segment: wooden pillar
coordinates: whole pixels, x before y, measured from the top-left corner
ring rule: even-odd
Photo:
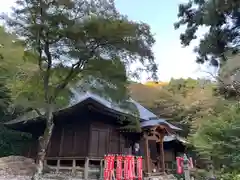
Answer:
[[[149,151],[148,136],[146,135],[144,135],[144,153],[145,167],[147,176],[151,173],[150,166],[150,155]]]
[[[160,158],[159,158],[161,166],[161,172],[165,173],[165,161],[164,146],[163,147],[164,139],[164,132],[161,132],[160,135],[160,140],[159,138],[160,146]]]
[[[73,163],[72,166],[72,174],[75,175],[76,173],[76,160],[74,159],[72,163]]]
[[[60,158],[59,160],[58,158],[57,163],[56,173],[59,173],[60,165]]]
[[[88,180],[89,166],[89,159],[87,156],[85,160],[84,173],[84,179],[87,180]]]

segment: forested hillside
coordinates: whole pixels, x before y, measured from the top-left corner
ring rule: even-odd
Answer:
[[[23,57],[24,49],[21,45],[16,43],[16,40],[13,35],[7,34],[1,26],[0,31],[0,45],[1,43],[0,53],[2,58],[0,62],[0,157],[14,154],[18,154],[21,150],[24,143],[30,139],[29,135],[13,131],[5,128],[2,124],[7,121],[13,119],[22,114],[22,109],[19,105],[13,106],[13,94],[14,92],[12,88],[15,86],[13,82],[17,82],[15,79],[18,74],[27,67],[24,62],[22,58]],[[28,67],[27,70],[31,70]]]
[[[150,109],[160,117],[166,118],[173,123],[183,128],[182,136],[186,137],[197,154],[207,159],[211,162],[215,169],[215,173],[222,176],[227,180],[233,180],[240,171],[240,124],[239,93],[240,91],[238,70],[240,66],[239,56],[226,56],[229,60],[223,62],[219,73],[214,82],[206,79],[173,79],[168,83],[161,83],[157,85],[152,84],[128,83],[128,91],[131,97],[145,106]],[[0,129],[0,156],[4,156],[18,153],[21,149],[22,143],[26,142],[31,138],[27,135],[9,130],[3,127],[2,123],[14,118],[25,112],[33,109],[28,107],[34,107],[37,109],[39,105],[34,103],[40,98],[39,94],[29,93],[37,90],[39,86],[34,86],[37,84],[31,84],[25,89],[21,89],[26,79],[38,71],[38,65],[32,60],[37,57],[32,54],[26,54],[23,45],[16,40],[15,36],[5,32],[3,28],[0,28],[0,52],[1,56],[0,69]],[[59,102],[65,104],[69,102],[66,97],[71,95],[67,93],[59,97]],[[125,86],[125,76],[120,84]],[[58,77],[58,73],[64,71],[56,71],[55,77]],[[104,72],[106,78],[110,70]],[[198,61],[203,61],[202,56]],[[31,91],[25,91],[28,87]],[[199,51],[203,50],[201,45]],[[126,70],[121,69],[120,73]],[[111,73],[116,71],[111,70]]]
[[[239,103],[231,98],[227,99],[220,93],[223,91],[217,91],[222,88],[218,83],[203,79],[194,80],[190,79],[172,79],[168,84],[164,83],[162,85],[154,86],[150,84],[131,83],[128,87],[131,97],[156,113],[159,117],[163,117],[183,128],[185,130],[180,134],[186,137],[190,141],[192,146],[194,146],[197,153],[205,157],[210,157],[217,171],[223,165],[227,165],[225,171],[235,173],[239,170],[240,164],[240,141],[239,128],[240,124],[239,117]],[[0,51],[3,57],[1,68],[1,77],[8,77],[1,80],[1,101],[0,105],[1,123],[16,117],[25,109],[18,106],[13,105],[12,100],[16,93],[11,82],[16,82],[17,72],[24,72],[27,74],[33,70],[34,65],[29,62],[27,66],[22,58],[23,54],[23,49],[21,45],[14,42],[14,36],[7,35],[1,27],[0,36],[3,47]],[[16,154],[21,150],[21,142],[28,141],[29,136],[8,130],[1,125],[0,142],[0,156]]]
[[[209,108],[197,109],[196,115],[193,119],[195,123],[192,126],[190,139],[191,137],[193,143],[200,153],[210,157],[217,172],[221,171],[222,176],[221,179],[231,180],[229,179],[239,180],[240,166],[239,162],[240,154],[239,150],[240,146],[240,138],[239,129],[240,125],[239,114],[239,66],[239,36],[240,20],[239,12],[240,2],[233,0],[224,1],[210,0],[201,0],[193,1],[189,0],[179,5],[178,14],[178,20],[174,25],[175,29],[184,28],[184,31],[181,33],[179,38],[183,46],[189,46],[193,40],[200,38],[199,42],[194,49],[196,56],[196,62],[202,64],[210,65],[219,69],[218,74],[213,74],[209,73],[215,80],[217,84],[217,88],[215,90],[215,100],[210,102],[216,102],[211,106],[206,106]],[[207,29],[202,37],[198,33],[203,26]]]
[[[239,172],[240,153],[239,149],[240,145],[240,138],[239,129],[240,125],[239,116],[239,104],[237,100],[229,96],[225,97],[226,91],[222,94],[221,88],[226,85],[203,79],[193,80],[195,79],[172,79],[167,86],[160,87],[155,87],[137,84],[130,86],[132,96],[160,116],[165,118],[183,128],[185,130],[180,134],[186,137],[194,149],[193,150],[205,161],[206,165],[210,162],[213,163],[216,175],[220,170],[228,173],[224,176],[230,177],[229,173],[233,175]]]

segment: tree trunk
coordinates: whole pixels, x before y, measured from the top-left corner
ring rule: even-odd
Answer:
[[[43,173],[44,163],[45,158],[47,149],[50,139],[52,135],[53,127],[54,129],[53,116],[53,109],[50,105],[46,112],[46,127],[43,136],[42,135],[39,139],[39,145],[37,161],[36,171],[33,176],[32,179],[33,180],[40,180]]]

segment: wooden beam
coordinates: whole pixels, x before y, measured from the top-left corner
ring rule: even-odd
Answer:
[[[164,140],[164,133],[165,135],[164,130],[159,139],[160,145],[160,156],[159,161],[161,162],[159,162],[161,165],[161,172],[165,173],[165,159],[164,148],[163,144]]]
[[[146,173],[147,177],[151,172],[150,167],[150,158],[149,149],[148,136],[146,135],[144,135],[144,155],[145,165]]]

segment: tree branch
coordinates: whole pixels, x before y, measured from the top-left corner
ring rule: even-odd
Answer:
[[[36,108],[34,108],[30,107],[32,108],[28,108],[25,110],[26,112],[35,111],[38,115],[39,116],[43,116],[45,114],[42,114],[40,110]]]
[[[85,61],[83,60],[79,60],[78,62],[72,65],[70,72],[66,76],[62,83],[61,83],[56,87],[54,92],[53,95],[53,101],[56,98],[61,91],[61,90],[65,88],[71,79],[80,73],[81,72],[76,70],[79,69],[85,64]]]
[[[206,71],[201,71],[207,73],[208,74],[213,78],[222,84],[225,88],[229,89],[233,89],[238,93],[240,94],[240,90],[239,90],[233,86],[235,85],[233,84],[229,84],[229,85],[224,82],[224,80],[222,80],[219,76],[213,75],[213,73]],[[240,85],[240,82],[238,81],[233,81],[233,83],[236,82]]]
[[[86,60],[81,60],[79,59],[77,63],[73,64],[70,71],[66,76],[62,83],[61,83],[56,87],[54,92],[53,95],[53,100],[55,100],[55,99],[61,91],[63,89],[66,87],[71,79],[80,73],[80,68],[84,66],[89,59],[94,56],[95,52],[96,49],[103,45],[104,44],[99,44],[95,46],[89,54],[89,56],[84,59]],[[78,69],[79,71],[76,70]]]
[[[45,96],[45,100],[48,104],[50,103],[49,100],[50,102],[49,91],[49,85],[50,73],[52,65],[52,59],[51,54],[49,50],[49,42],[47,41],[45,42],[44,51],[47,57],[47,68],[45,72],[44,73],[44,84]]]

